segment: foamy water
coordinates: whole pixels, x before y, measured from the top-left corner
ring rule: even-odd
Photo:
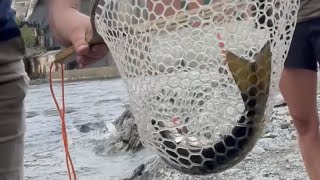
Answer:
[[[128,97],[125,85],[123,81],[119,79],[114,80],[86,81],[65,84],[66,105],[67,113],[66,117],[71,154],[77,173],[79,180],[118,180],[130,176],[132,172],[136,167],[150,158],[151,153],[145,150],[135,154],[120,154],[112,155],[108,154],[110,140],[110,136],[115,130],[111,122],[118,118],[124,110],[127,103],[128,105]],[[27,127],[25,149],[25,180],[64,180],[68,179],[65,162],[65,156],[61,139],[61,132],[60,121],[57,110],[50,93],[49,84],[31,86],[26,100],[27,122]],[[86,133],[80,133],[79,126],[87,123],[96,124],[96,129]],[[60,84],[55,84],[55,91],[58,97],[60,94]],[[57,101],[61,102],[59,97]]]

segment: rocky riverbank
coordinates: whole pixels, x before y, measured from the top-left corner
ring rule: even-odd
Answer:
[[[288,114],[288,110],[285,102],[283,101],[282,96],[279,95],[274,109],[273,116],[271,120],[266,127],[264,136],[259,140],[256,146],[246,159],[234,167],[224,172],[204,177],[189,176],[178,172],[168,167],[155,155],[152,159],[136,168],[131,177],[124,180],[210,180],[290,180],[308,180],[307,175],[304,169],[296,140],[297,136],[291,118]],[[125,120],[121,120],[120,124],[126,124],[125,129],[124,127],[117,127],[117,129],[121,129],[118,135],[118,139],[114,145],[118,144],[119,145],[114,147],[120,147],[127,149],[135,149],[135,147],[139,147],[137,150],[141,149],[140,143],[137,135],[131,136],[127,133],[132,133],[137,134],[136,129],[132,130],[133,129],[130,124],[136,127],[133,122],[133,119],[128,109],[126,111],[116,122],[119,122],[119,119],[128,119],[129,121],[125,123]],[[129,131],[124,130],[129,128]],[[131,140],[127,138],[132,137]],[[133,143],[136,146],[132,146]]]
[[[122,115],[116,120],[113,123],[117,131],[117,133],[113,135],[113,142],[111,142],[111,147],[110,151],[111,153],[115,153],[121,151],[127,152],[129,151],[134,153],[142,149],[143,148],[137,129],[137,125],[135,124],[133,116],[130,110],[129,106],[127,106],[126,109]]]

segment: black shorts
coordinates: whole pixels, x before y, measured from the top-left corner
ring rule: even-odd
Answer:
[[[293,35],[291,45],[289,49],[287,58],[284,63],[284,68],[292,68],[305,69],[314,71],[318,72],[318,64],[320,61],[320,17],[314,19],[303,22],[297,24],[295,31]]]

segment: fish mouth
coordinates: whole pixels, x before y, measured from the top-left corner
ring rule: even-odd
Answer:
[[[243,160],[252,149],[262,133],[265,119],[264,115],[267,103],[269,92],[271,69],[271,62],[272,54],[270,48],[270,44],[268,41],[254,57],[255,61],[251,62],[244,58],[240,57],[229,51],[226,52],[226,58],[230,72],[241,93],[241,97],[244,104],[245,108],[241,116],[236,122],[230,133],[222,134],[220,140],[213,142],[208,139],[200,139],[189,134],[187,125],[168,129],[165,124],[161,125],[164,130],[155,129],[159,132],[161,143],[155,143],[160,153],[160,157],[173,168],[190,175],[203,175],[221,172],[234,166]],[[174,119],[175,124],[178,120]]]

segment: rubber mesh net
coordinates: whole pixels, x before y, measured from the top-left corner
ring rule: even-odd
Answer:
[[[259,137],[265,124],[271,116],[274,95],[277,91],[277,87],[283,62],[286,57],[296,22],[297,10],[299,5],[298,0],[143,0],[101,0],[96,11],[95,23],[99,33],[104,39],[110,49],[122,77],[126,81],[132,109],[143,144],[154,150],[169,164],[181,171],[192,174],[203,174],[223,171],[241,161],[252,148]]]

